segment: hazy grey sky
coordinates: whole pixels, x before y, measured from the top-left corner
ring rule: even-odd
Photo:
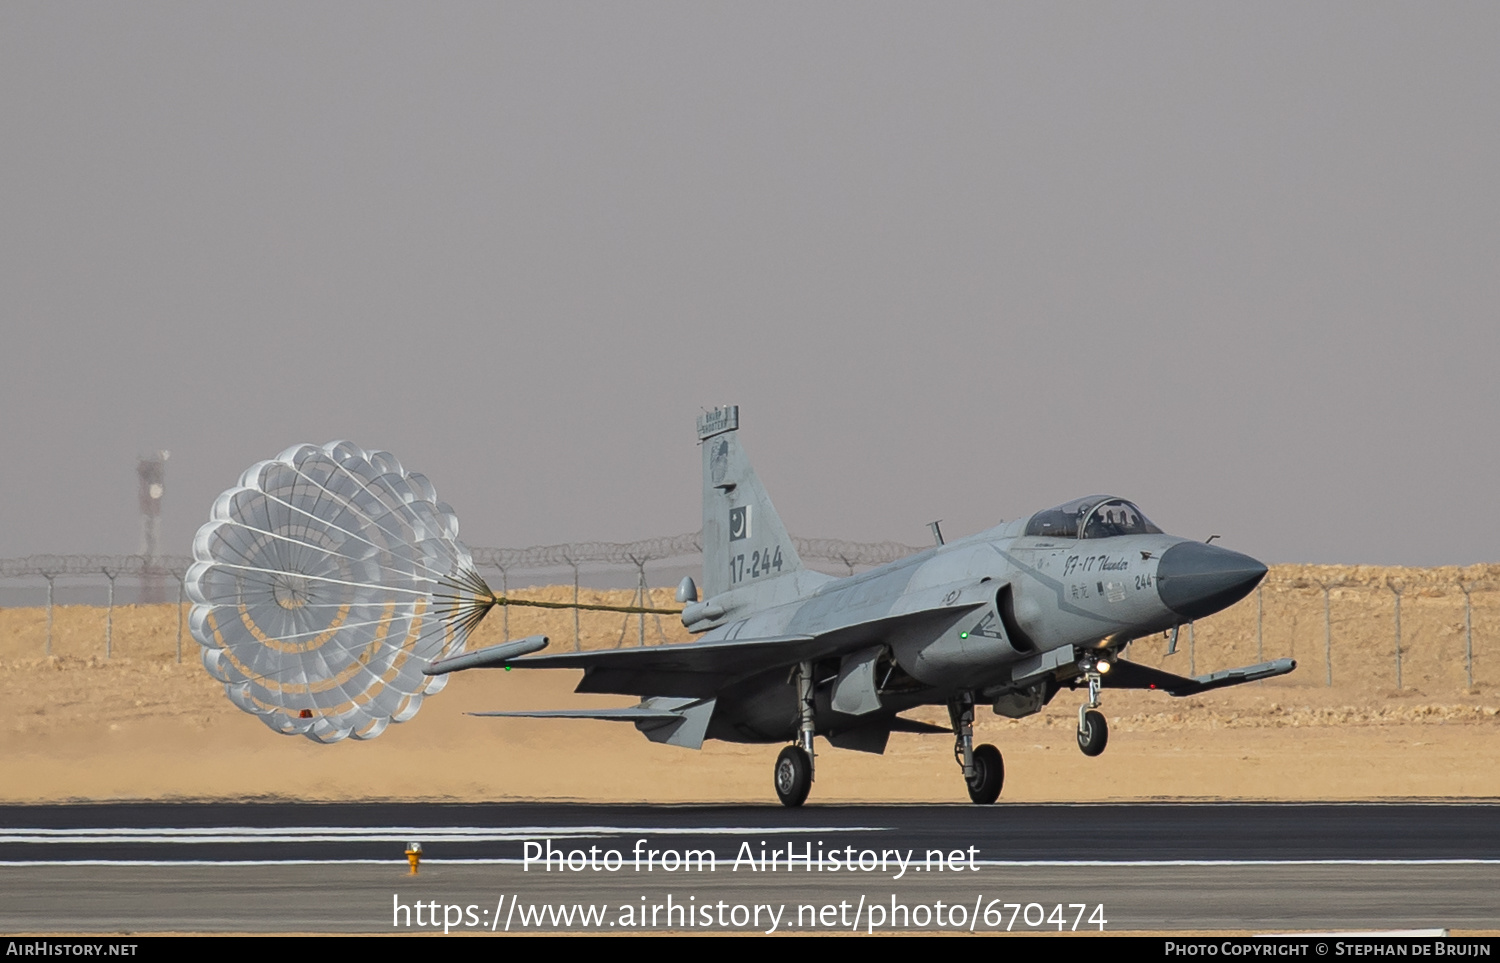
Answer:
[[[625,540],[696,529],[701,509],[693,421],[702,406],[741,404],[746,447],[794,534],[923,543],[933,517],[953,537],[1094,490],[1131,496],[1163,527],[1279,561],[1441,564],[1500,559],[1496,434],[1500,397],[1500,4],[1482,3],[527,3],[10,3],[0,6],[0,398],[3,404],[0,554],[137,550],[135,456],[170,448],[164,530],[169,551],[186,552],[213,499],[250,464],[297,442],[341,438],[394,452],[458,508],[467,542],[510,546],[584,539]]]

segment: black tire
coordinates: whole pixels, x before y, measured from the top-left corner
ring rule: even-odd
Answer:
[[[1105,749],[1108,739],[1108,726],[1103,714],[1094,710],[1087,710],[1077,734],[1078,747],[1086,755],[1092,757],[1100,755]]]
[[[1002,755],[994,745],[985,744],[973,749],[973,761],[975,772],[973,778],[967,781],[970,798],[974,803],[983,805],[992,804],[997,800],[1002,790],[1004,779],[1004,767]]]
[[[778,797],[784,806],[795,808],[802,805],[810,792],[812,780],[812,764],[806,752],[800,746],[788,746],[779,754],[774,771],[774,784]]]

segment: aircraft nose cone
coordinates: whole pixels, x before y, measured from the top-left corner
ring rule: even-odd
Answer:
[[[1158,594],[1164,604],[1174,612],[1190,621],[1218,612],[1249,594],[1267,573],[1267,567],[1253,557],[1199,542],[1182,542],[1171,547],[1162,555],[1157,568]]]

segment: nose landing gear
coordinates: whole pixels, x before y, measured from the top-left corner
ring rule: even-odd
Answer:
[[[1084,663],[1084,674],[1088,684],[1089,698],[1087,704],[1080,707],[1077,735],[1078,746],[1085,755],[1092,757],[1100,755],[1105,749],[1108,738],[1108,727],[1104,715],[1099,711],[1102,682],[1100,663],[1093,661]]]

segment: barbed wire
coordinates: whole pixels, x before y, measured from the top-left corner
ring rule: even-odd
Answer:
[[[701,531],[621,543],[595,541],[537,546],[516,549],[477,547],[470,550],[477,566],[509,571],[527,571],[593,565],[641,566],[646,562],[688,557],[702,552]],[[180,577],[195,560],[189,556],[101,555],[47,555],[0,559],[0,578],[38,577],[51,578],[67,575],[145,576],[173,574]],[[842,564],[851,568],[885,564],[924,550],[894,542],[864,543],[832,539],[792,538],[795,548],[801,558]]]
[[[832,539],[803,539],[794,537],[793,541],[800,557],[841,563],[847,566],[852,574],[855,567],[885,564],[927,550],[890,541],[875,543],[861,543]]]
[[[699,532],[681,535],[653,538],[626,543],[588,542],[538,546],[516,549],[476,547],[470,550],[477,565],[505,570],[526,570],[569,567],[586,563],[595,564],[635,565],[647,560],[658,560],[689,556],[701,552],[701,540]]]
[[[639,567],[647,562],[684,558],[702,553],[701,532],[696,532],[621,543],[595,541],[514,548],[475,547],[471,551],[477,565],[503,571],[531,571],[593,565]],[[1445,586],[1465,583],[1475,589],[1488,590],[1500,583],[1500,565],[1425,568],[1368,566],[1293,566],[1275,566],[1262,584],[1287,588],[1384,588],[1393,576],[1423,586]],[[103,575],[118,577],[182,576],[195,560],[190,556],[105,555],[101,554],[67,555],[41,554],[0,560],[0,578]],[[792,537],[792,541],[801,559],[841,564],[849,569],[882,565],[927,550],[891,541],[868,543],[834,539]]]
[[[56,577],[66,575],[97,575],[122,576],[183,575],[195,559],[187,556],[161,556],[154,558],[143,555],[32,555],[20,558],[0,559],[0,577]]]
[[[1470,591],[1493,591],[1500,588],[1500,576],[1486,577],[1489,573],[1465,574],[1451,574],[1444,569],[1418,569],[1406,567],[1391,567],[1396,574],[1374,573],[1360,573],[1356,575],[1336,575],[1314,578],[1303,576],[1280,576],[1273,570],[1259,585],[1263,589],[1321,591],[1360,590],[1378,591],[1390,589],[1393,583],[1402,591],[1411,588],[1427,592],[1452,588],[1466,588]]]
[[[472,553],[477,564],[495,568],[524,570],[568,567],[584,563],[630,565],[700,554],[702,550],[701,531],[623,543],[590,542],[540,546],[518,549],[475,548]],[[832,539],[809,539],[793,537],[792,541],[800,557],[858,567],[885,564],[922,551],[923,549],[894,542],[865,543]]]

